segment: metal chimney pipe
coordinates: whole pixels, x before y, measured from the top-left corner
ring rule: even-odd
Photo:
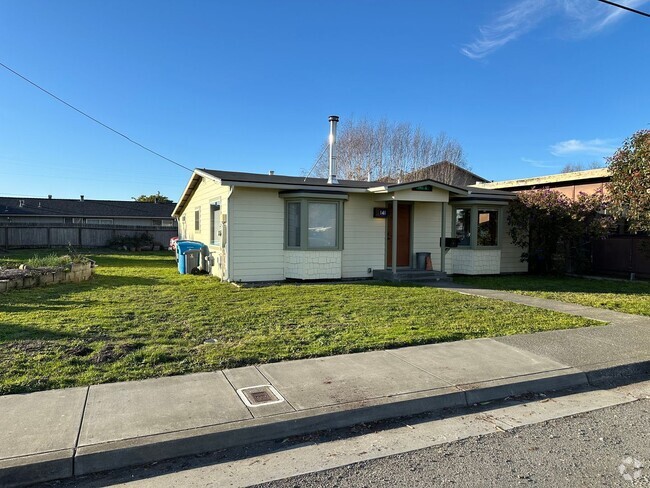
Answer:
[[[339,120],[339,116],[333,115],[329,117],[330,126],[329,143],[329,174],[327,184],[337,185],[338,183],[336,176],[337,171],[336,164],[334,160],[334,148],[336,137],[336,127]]]

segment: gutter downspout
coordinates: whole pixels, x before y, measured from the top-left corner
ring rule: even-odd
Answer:
[[[397,221],[398,215],[398,201],[393,194],[392,209],[392,227],[391,234],[392,232],[391,247],[391,271],[393,276],[395,276],[397,272],[397,234],[398,228]]]
[[[227,224],[226,232],[227,230],[226,253],[226,274],[222,275],[225,281],[231,282],[232,271],[231,240],[233,235],[231,226],[232,220],[231,195],[232,196],[234,190],[234,186],[231,186],[227,197],[228,207],[227,219],[226,226]]]
[[[447,203],[441,201],[441,207],[442,211],[441,216],[441,242],[440,240],[441,254],[440,271],[444,273],[446,270],[446,251],[447,253],[446,244],[446,217]]]

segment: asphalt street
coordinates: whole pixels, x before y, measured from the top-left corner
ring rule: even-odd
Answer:
[[[626,404],[492,434],[473,437],[434,447],[259,485],[266,488],[323,487],[383,487],[396,486],[421,487],[444,486],[482,487],[531,486],[559,487],[630,486],[650,486],[650,400],[641,400]]]

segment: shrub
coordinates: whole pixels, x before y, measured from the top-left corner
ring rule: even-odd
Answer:
[[[610,233],[615,220],[606,213],[607,200],[601,191],[590,195],[582,193],[573,201],[556,190],[544,189],[525,191],[518,194],[518,198],[509,205],[508,222],[513,243],[523,248],[528,248],[528,252],[522,253],[522,260],[529,262],[531,271],[538,272],[582,272],[587,270],[590,262],[590,243],[595,239],[604,238]]]

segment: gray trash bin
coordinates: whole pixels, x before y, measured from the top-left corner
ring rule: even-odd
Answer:
[[[416,269],[421,270],[426,270],[426,262],[427,258],[430,258],[431,254],[430,252],[417,252],[416,255]]]
[[[186,273],[196,274],[199,270],[201,262],[201,249],[192,249],[185,251],[184,255],[185,261],[185,267]]]

